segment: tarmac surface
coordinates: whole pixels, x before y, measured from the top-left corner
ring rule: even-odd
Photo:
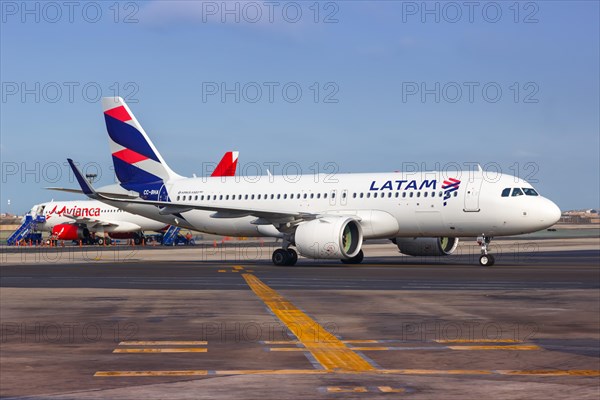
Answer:
[[[4,251],[0,275],[1,348],[0,357],[0,395],[5,398],[66,399],[260,398],[265,399],[296,398],[346,399],[397,398],[560,398],[597,399],[600,394],[600,250],[593,240],[582,249],[579,242],[550,249],[542,245],[533,251],[503,252],[494,267],[484,269],[476,264],[476,255],[467,250],[457,256],[435,259],[399,257],[377,245],[367,246],[365,263],[355,266],[301,259],[296,267],[274,267],[265,257],[231,257],[230,253],[196,256],[198,249],[104,249],[91,258],[67,249]],[[45,257],[31,259],[35,252]]]

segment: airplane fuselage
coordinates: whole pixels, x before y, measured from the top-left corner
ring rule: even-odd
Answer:
[[[392,173],[375,173],[324,175],[313,175],[298,177],[272,176],[212,178],[190,178],[167,182],[162,190],[141,197],[150,200],[168,200],[178,204],[205,205],[289,213],[297,212],[324,215],[343,215],[356,216],[361,222],[365,239],[377,238],[449,236],[497,236],[521,234],[541,230],[554,224],[560,215],[559,209],[549,200],[539,195],[525,194],[512,196],[512,188],[532,189],[531,185],[524,180],[508,175],[497,175],[491,182],[479,171],[454,172]],[[161,215],[157,207],[149,205],[114,203],[118,207],[158,220],[210,233],[233,236],[277,236],[281,234],[272,225],[264,223],[254,216],[199,210],[186,210],[173,214]],[[510,196],[501,196],[504,189],[510,189]]]

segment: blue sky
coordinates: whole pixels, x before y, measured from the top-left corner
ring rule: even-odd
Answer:
[[[430,170],[439,164],[478,162],[501,167],[504,172],[535,180],[534,186],[564,209],[599,207],[600,136],[599,117],[599,2],[591,1],[506,2],[477,2],[471,11],[461,3],[427,2],[428,14],[420,2],[363,1],[315,2],[281,2],[272,8],[265,2],[228,2],[229,14],[222,9],[222,2],[159,1],[119,3],[118,14],[113,2],[77,2],[72,11],[57,3],[3,1],[0,33],[1,115],[0,121],[2,170],[0,210],[21,213],[38,202],[79,197],[45,190],[44,186],[74,186],[64,162],[68,156],[87,166],[100,166],[103,174],[96,186],[112,183],[111,163],[98,92],[110,96],[116,91],[131,100],[129,105],[172,168],[183,175],[200,174],[227,150],[240,150],[240,165],[297,162],[307,174],[317,164],[335,163],[341,172],[375,172],[399,170],[417,163]],[[222,86],[231,91],[222,99]]]

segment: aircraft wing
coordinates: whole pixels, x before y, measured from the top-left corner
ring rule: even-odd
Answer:
[[[103,201],[118,202],[129,204],[154,205],[161,208],[161,214],[170,214],[192,210],[214,211],[213,218],[237,218],[247,216],[253,216],[257,217],[256,223],[261,225],[266,223],[277,224],[288,222],[298,222],[317,218],[318,214],[295,212],[275,212],[270,210],[203,205],[197,205],[193,204],[133,199],[124,199],[105,195],[95,191],[76,166],[72,159],[67,159],[70,165],[78,182],[82,188],[82,192],[91,198]]]
[[[121,199],[135,199],[139,197],[137,196],[124,194],[105,192],[97,192],[99,193],[108,196]],[[84,193],[82,189],[63,188],[59,187],[58,187],[46,187],[45,189],[49,190],[60,191],[71,193],[85,194]]]

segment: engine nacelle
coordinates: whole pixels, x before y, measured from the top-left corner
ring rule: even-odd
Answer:
[[[56,239],[61,240],[76,240],[85,239],[89,237],[90,233],[87,228],[71,224],[60,224],[55,226],[52,230],[52,234]]]
[[[398,247],[401,253],[413,256],[446,256],[454,253],[458,245],[459,239],[452,237],[425,237],[407,238],[399,237],[394,239],[394,241]]]
[[[316,259],[348,259],[355,256],[360,252],[363,240],[362,228],[357,220],[350,217],[341,216],[339,217],[324,217],[300,224],[297,228],[295,233],[294,240],[298,252],[304,257]]]

